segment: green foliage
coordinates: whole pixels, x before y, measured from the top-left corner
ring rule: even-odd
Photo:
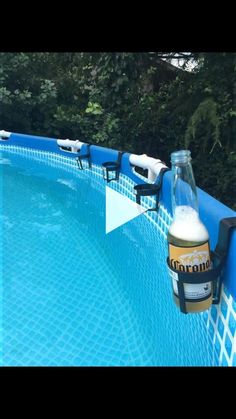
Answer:
[[[196,140],[197,127],[202,124],[211,124],[213,129],[212,136],[215,140],[210,152],[211,154],[216,144],[218,144],[222,147],[220,140],[220,129],[219,131],[220,121],[219,117],[217,114],[217,105],[215,101],[209,98],[201,102],[191,117],[188,124],[185,135],[185,147],[188,149],[191,143],[191,140]],[[202,144],[203,150],[205,153],[209,142],[209,139],[206,135]],[[209,92],[209,89],[206,90]]]
[[[188,147],[192,153],[195,175],[198,185],[226,204],[236,209],[235,191],[236,175],[236,53],[197,53],[184,57],[183,68],[179,70],[160,59],[161,53],[126,53],[0,53],[0,128],[11,131],[62,138],[75,138],[107,146],[138,153],[144,153],[161,158],[169,164],[170,154],[175,149]],[[193,57],[198,64],[191,73],[184,71]],[[172,54],[165,54],[169,62]]]
[[[88,105],[86,109],[85,108],[85,113],[89,113],[95,115],[101,115],[103,113],[103,109],[101,107],[99,103],[88,102]]]

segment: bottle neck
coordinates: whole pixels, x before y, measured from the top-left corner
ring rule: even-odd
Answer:
[[[178,245],[182,245],[181,241],[187,242],[187,246],[191,245],[195,246],[197,244],[206,242],[209,238],[207,230],[199,218],[199,211],[196,186],[192,169],[190,151],[186,150],[181,150],[171,154],[172,172],[173,177],[172,182],[172,202],[173,216],[174,218],[169,230],[169,242],[175,243],[178,238]]]
[[[172,174],[173,178],[172,185],[172,205],[173,215],[175,218],[176,212],[180,212],[180,207],[191,207],[194,211],[198,218],[199,211],[196,187],[191,163],[190,158],[186,161],[182,162],[172,161]]]

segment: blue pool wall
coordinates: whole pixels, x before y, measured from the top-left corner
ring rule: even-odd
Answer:
[[[234,232],[232,236],[228,255],[226,265],[220,303],[217,305],[212,305],[210,309],[204,312],[199,314],[206,328],[206,334],[212,353],[214,360],[212,366],[236,366],[236,293],[235,286],[236,279],[235,270],[235,261],[233,256],[236,256],[236,238]],[[30,158],[40,160],[46,164],[53,164],[54,161],[65,168],[70,167],[73,171],[78,169],[74,159],[78,154],[62,151],[57,144],[57,139],[28,135],[12,133],[8,140],[0,139],[0,149],[10,151],[16,154],[27,156]],[[236,213],[200,189],[198,187],[198,192],[201,218],[208,228],[210,235],[211,248],[214,249],[218,236],[219,221],[223,218],[230,217],[235,217]],[[164,173],[163,186],[161,193],[161,205],[157,218],[153,211],[145,215],[155,226],[165,239],[171,220],[171,172]],[[129,163],[129,153],[125,153],[122,159],[121,170],[122,174],[119,182],[112,182],[112,187],[119,192],[134,200],[133,189],[133,183],[146,183],[146,179],[136,175]],[[101,163],[108,161],[113,161],[117,159],[118,151],[93,145],[91,148],[92,166],[91,177],[101,176]],[[146,197],[142,204],[147,208],[154,203],[153,197]],[[84,145],[81,151],[82,154],[86,152],[86,146]],[[179,316],[185,316],[185,315],[179,312]]]
[[[209,232],[210,238],[210,246],[213,251],[215,247],[218,239],[219,223],[222,218],[232,217],[236,217],[236,212],[232,210],[199,188],[197,188],[198,192],[200,216],[203,222],[206,226]],[[57,143],[57,139],[53,138],[12,133],[8,140],[0,140],[7,145],[13,145],[51,152],[75,159],[78,153],[72,153],[61,150]],[[224,272],[223,281],[228,290],[236,301],[236,231],[234,230],[231,235],[231,239]],[[92,163],[99,165],[107,161],[116,161],[118,156],[118,151],[108,148],[92,145],[90,151]],[[171,171],[164,174],[161,197],[160,201],[171,215]],[[129,159],[130,153],[124,153],[122,157],[121,168],[121,173],[127,176],[136,183],[145,183],[141,178],[134,173],[130,164]],[[87,151],[87,146],[83,145],[80,153],[83,154]]]

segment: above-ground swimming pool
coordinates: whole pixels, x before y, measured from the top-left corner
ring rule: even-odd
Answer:
[[[232,365],[235,361],[235,332],[223,321],[224,346],[217,348],[218,325],[224,317],[219,305],[206,312],[192,315],[183,315],[173,302],[171,285],[166,266],[167,247],[166,234],[172,218],[163,206],[158,212],[146,213],[105,235],[105,184],[100,165],[93,165],[92,170],[79,171],[75,162],[70,156],[14,146],[8,146],[4,144],[0,149],[1,191],[1,295],[0,299],[1,307],[1,365],[49,366],[53,365],[72,366],[189,366]],[[134,181],[121,173],[119,182],[112,182],[109,186],[134,199],[133,192]],[[222,299],[226,305],[228,319],[236,323],[235,301],[225,288]],[[227,332],[231,340],[230,353],[227,348]],[[213,323],[216,310],[217,326]]]

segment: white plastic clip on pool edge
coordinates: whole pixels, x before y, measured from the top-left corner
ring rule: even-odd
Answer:
[[[60,147],[71,147],[71,152],[73,152],[77,153],[81,148],[84,143],[85,145],[85,143],[78,140],[74,141],[68,139],[62,140],[64,139],[59,139],[58,138],[57,143]]]
[[[0,130],[0,138],[9,138],[11,134],[12,133],[4,130]]]
[[[162,168],[167,168],[167,167],[160,159],[156,159],[152,157],[150,157],[145,154],[140,155],[132,154],[131,154],[129,158],[130,163],[135,166],[137,166],[143,169],[148,169],[148,180],[154,182],[158,176]]]

